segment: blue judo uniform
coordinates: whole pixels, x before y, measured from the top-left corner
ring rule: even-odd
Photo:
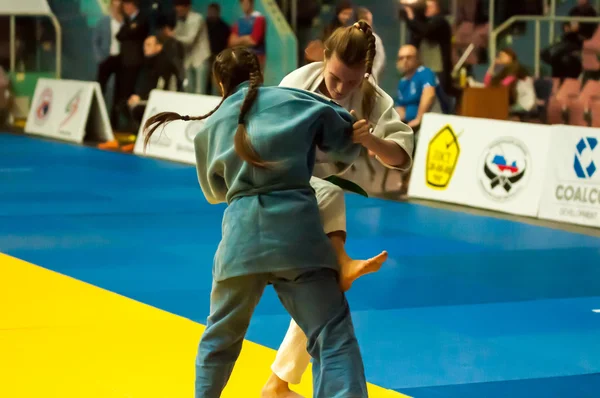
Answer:
[[[272,284],[284,306],[308,337],[308,351],[314,359],[313,366],[314,398],[360,398],[368,397],[363,365],[346,298],[338,286],[338,263],[331,243],[323,230],[316,198],[310,183],[314,165],[316,148],[329,153],[330,159],[351,163],[359,155],[360,147],[352,143],[351,136],[353,118],[345,109],[318,95],[301,90],[277,87],[261,87],[257,98],[246,119],[246,126],[253,145],[263,160],[278,162],[273,169],[259,169],[245,162],[234,152],[234,139],[241,107],[249,84],[243,83],[206,122],[195,139],[198,177],[204,195],[210,203],[228,202],[222,221],[222,238],[214,259],[210,314],[205,332],[199,345],[196,363],[196,398],[218,398],[227,383],[241,348],[253,312],[266,286]]]

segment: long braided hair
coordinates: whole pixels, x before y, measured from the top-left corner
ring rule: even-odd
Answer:
[[[363,94],[362,105],[362,110],[366,119],[369,119],[372,112],[378,95],[374,86],[369,82],[368,78],[372,72],[373,64],[376,53],[376,40],[371,27],[366,21],[362,20],[349,27],[338,28],[324,43],[325,51],[325,57],[328,61],[334,53],[346,66],[351,67],[366,66],[365,79],[362,80],[361,90]]]
[[[223,85],[223,98],[216,108],[204,116],[183,116],[174,112],[163,112],[149,118],[144,125],[144,131],[147,131],[144,141],[145,150],[152,136],[160,126],[176,120],[195,121],[206,119],[217,111],[226,99],[233,93],[237,86],[247,81],[249,82],[248,90],[241,106],[237,129],[234,139],[234,148],[239,157],[256,167],[263,168],[269,167],[270,163],[263,160],[252,145],[246,127],[246,117],[258,95],[259,88],[263,82],[263,78],[258,59],[254,53],[246,48],[237,47],[227,49],[218,54],[213,65],[213,74],[216,80]]]

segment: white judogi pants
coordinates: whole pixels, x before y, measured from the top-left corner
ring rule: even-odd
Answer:
[[[291,384],[296,384],[300,383],[302,376],[310,362],[311,358],[307,351],[307,338],[301,329],[292,319],[285,337],[277,353],[275,361],[272,365],[271,370],[281,379]],[[346,231],[345,203],[343,190],[337,186],[319,178],[312,177],[310,182],[312,187],[314,188],[319,207],[322,222],[325,232],[329,233],[337,231]]]

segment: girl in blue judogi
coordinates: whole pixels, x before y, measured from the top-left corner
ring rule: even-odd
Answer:
[[[218,56],[214,65],[214,75],[222,90],[223,100],[215,110],[202,117],[189,117],[171,113],[158,114],[148,120],[146,142],[159,125],[174,120],[207,120],[195,139],[198,178],[205,197],[211,203],[227,202],[228,206],[223,216],[222,237],[214,261],[210,314],[204,334],[199,345],[196,363],[196,398],[218,398],[229,378],[239,354],[253,312],[266,286],[272,284],[284,306],[309,339],[307,349],[314,359],[313,370],[314,396],[322,398],[348,397],[357,398],[368,397],[363,365],[346,298],[339,287],[337,259],[333,248],[322,227],[317,202],[310,181],[315,161],[316,146],[341,162],[351,162],[359,153],[359,147],[352,143],[352,129],[354,118],[340,106],[316,94],[296,89],[277,87],[261,87],[262,78],[257,57],[247,49],[226,49]]]

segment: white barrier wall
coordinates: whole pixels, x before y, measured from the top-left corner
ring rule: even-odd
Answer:
[[[165,159],[192,164],[196,163],[194,148],[194,138],[201,128],[204,121],[174,121],[158,129],[152,137],[145,152],[143,146],[145,135],[143,129],[146,120],[157,113],[169,111],[189,116],[201,116],[213,110],[221,102],[221,97],[200,95],[158,90],[153,90],[149,98],[135,145],[134,153],[139,155]]]
[[[590,226],[600,227],[600,149],[599,145],[600,137],[600,129],[566,126],[554,126],[551,131],[553,136],[546,176],[545,187],[540,203],[539,218]]]
[[[77,143],[82,143],[85,139],[105,142],[114,139],[104,100],[98,82],[93,82],[40,78],[37,83],[25,128],[26,133]]]
[[[513,122],[433,114],[426,114],[423,121],[418,142],[409,190],[409,196],[419,198],[455,203],[480,208],[533,217],[537,216],[540,199],[542,194],[550,142],[552,135],[547,126]]]
[[[435,114],[425,114],[418,140],[408,195],[413,197],[452,203],[520,215],[600,227],[600,171],[596,170],[600,165],[600,129],[542,125]],[[193,139],[204,123],[176,121],[156,131],[145,153],[143,149],[144,133],[140,128],[134,152],[141,155],[195,164]],[[208,113],[218,105],[220,97],[154,90],[150,96],[142,124],[151,116],[159,112],[172,111],[182,115],[197,116]],[[357,182],[371,195],[388,195],[395,191],[400,180],[400,172],[385,169],[374,159],[358,159],[354,168],[342,176]]]

